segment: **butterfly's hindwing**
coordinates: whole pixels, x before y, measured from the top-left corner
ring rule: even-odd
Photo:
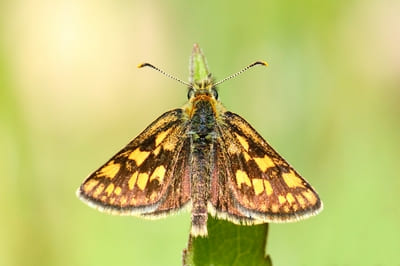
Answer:
[[[150,213],[157,209],[167,199],[169,186],[179,186],[181,180],[175,179],[183,176],[176,175],[178,171],[184,171],[182,168],[186,167],[185,163],[172,158],[179,158],[183,146],[186,127],[185,118],[183,120],[182,109],[175,109],[162,115],[126,146],[106,163],[86,179],[78,191],[79,196],[95,208],[113,213],[132,215]],[[179,208],[187,199],[183,198],[179,201],[175,202],[171,208]]]
[[[168,186],[166,193],[165,198],[161,204],[154,211],[150,213],[143,214],[143,217],[147,217],[152,218],[161,215],[166,215],[170,213],[175,212],[186,206],[190,200],[191,196],[190,187],[190,169],[189,165],[190,149],[189,138],[185,138],[182,142],[181,149],[173,159],[171,158],[173,162],[172,170],[171,175],[172,175],[172,179]]]
[[[221,147],[225,160],[224,164],[231,166],[226,171],[227,179],[226,186],[228,186],[232,194],[232,200],[235,201],[235,205],[243,216],[262,222],[279,222],[292,221],[308,217],[310,215],[318,213],[321,209],[322,205],[316,192],[249,124],[239,116],[227,111],[224,115],[224,122],[220,123]]]
[[[237,208],[236,203],[233,199],[233,190],[226,184],[229,184],[229,180],[232,176],[230,161],[226,156],[226,151],[225,147],[226,143],[221,137],[223,137],[219,134],[215,148],[213,161],[215,162],[211,171],[210,196],[210,201],[209,212],[213,215],[221,219],[225,219],[237,224],[256,224],[255,220],[245,215]]]

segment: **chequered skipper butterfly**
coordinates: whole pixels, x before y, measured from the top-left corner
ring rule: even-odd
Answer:
[[[300,220],[316,214],[322,210],[322,203],[314,189],[241,117],[225,109],[219,101],[216,86],[256,65],[266,65],[266,62],[258,61],[216,84],[208,72],[205,59],[198,45],[195,43],[191,59],[191,74],[190,83],[186,83],[147,63],[139,65],[139,67],[149,66],[188,86],[188,103],[183,107],[166,112],[156,120],[119,152],[86,179],[77,191],[78,196],[92,207],[105,212],[121,215],[134,215],[146,218],[158,218],[185,208],[191,209],[192,224],[191,231],[192,236],[206,236],[208,214],[239,224],[249,225],[272,222],[290,222]]]

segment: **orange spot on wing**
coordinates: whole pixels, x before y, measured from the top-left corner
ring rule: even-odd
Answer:
[[[111,179],[115,177],[118,172],[120,168],[120,164],[116,163],[113,162],[115,161],[111,161],[105,166],[99,170],[98,177],[104,177],[109,178]]]
[[[235,132],[236,137],[244,149],[247,151],[249,150],[249,145],[246,139],[238,134],[236,133]]]
[[[295,199],[291,193],[287,193],[286,198],[289,203],[290,204],[296,203],[295,202],[296,200]]]
[[[265,172],[268,168],[272,167],[276,166],[275,165],[271,159],[266,154],[264,157],[260,158],[254,158],[254,160],[260,169],[261,171]]]
[[[254,178],[253,180],[252,178],[253,188],[256,195],[257,195],[261,194],[264,190],[263,181],[262,179],[258,179]]]
[[[316,203],[317,202],[317,198],[313,192],[309,190],[305,191],[302,192],[303,195],[312,205]]]
[[[303,209],[306,205],[305,199],[299,194],[298,194],[295,196],[298,202]]]
[[[114,184],[112,183],[108,185],[105,191],[109,197],[111,194],[114,190]]]
[[[138,175],[137,182],[137,186],[143,191],[145,188],[147,184],[149,177],[150,176],[146,173],[141,173]]]
[[[140,166],[146,159],[149,156],[150,152],[146,151],[141,151],[140,148],[137,148],[130,154],[128,158],[135,161],[137,166]]]
[[[101,184],[99,184],[97,188],[95,190],[93,194],[93,197],[97,198],[100,194],[101,193],[103,192],[105,186],[102,182]]]
[[[166,170],[164,166],[162,165],[161,165],[157,167],[153,172],[150,178],[150,181],[154,180],[152,179],[156,179],[160,182],[158,183],[162,183],[163,181]]]
[[[300,187],[304,188],[303,182],[301,178],[299,178],[291,169],[289,173],[283,173],[282,176],[286,184],[289,188],[293,188]]]
[[[279,203],[282,204],[283,204],[287,201],[285,197],[281,195],[279,195],[278,198]]]
[[[272,204],[271,209],[271,211],[275,213],[279,211],[279,205],[277,204]]]
[[[83,189],[86,192],[88,192],[92,190],[99,182],[99,180],[90,179],[87,183],[84,184]]]
[[[155,142],[155,146],[157,147],[165,138],[168,134],[171,129],[170,127],[169,129],[168,129],[164,131],[159,133],[156,137]]]
[[[157,156],[159,153],[161,149],[161,146],[158,146],[153,152],[154,156]]]
[[[272,195],[273,194],[273,190],[271,185],[269,181],[265,180],[264,179],[264,184],[267,195],[268,196]]]
[[[115,194],[119,196],[120,195],[122,190],[121,187],[117,186],[114,191]]]
[[[242,153],[244,154],[244,159],[245,157],[246,162],[250,160],[251,158],[247,152]]]
[[[251,182],[246,172],[239,170],[237,170],[236,172],[236,176],[237,186],[238,184],[239,188],[241,188],[241,184],[243,184],[243,183],[250,187],[251,186]]]

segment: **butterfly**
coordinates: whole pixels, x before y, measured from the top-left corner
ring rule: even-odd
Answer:
[[[192,54],[190,82],[186,83],[148,63],[139,64],[139,67],[150,67],[188,86],[188,102],[183,107],[166,112],[152,123],[126,146],[87,178],[77,191],[78,197],[92,207],[108,213],[120,215],[133,215],[145,218],[159,218],[188,208],[191,212],[191,236],[207,236],[207,225],[208,213],[220,219],[224,219],[236,224],[249,225],[273,222],[288,222],[297,221],[319,213],[323,205],[318,195],[311,185],[294,170],[263,138],[251,125],[238,115],[226,110],[219,100],[216,86],[256,65],[268,65],[263,61],[257,61],[233,75],[218,82],[214,81],[208,70],[205,58],[199,46],[195,43]]]

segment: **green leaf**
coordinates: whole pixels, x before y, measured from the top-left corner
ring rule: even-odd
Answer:
[[[256,266],[272,266],[271,258],[266,253],[266,247],[268,228],[268,224],[264,224],[252,226],[244,226],[236,225],[227,221],[214,218],[209,215],[207,227],[208,229],[208,238],[198,237],[194,238],[190,235],[188,246],[183,255],[183,264],[192,266],[209,265],[230,265],[237,266],[241,265]]]

